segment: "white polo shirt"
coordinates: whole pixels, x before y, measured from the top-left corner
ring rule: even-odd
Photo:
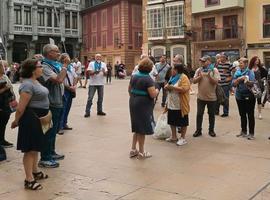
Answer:
[[[98,74],[90,75],[89,81],[89,85],[95,86],[104,85],[104,81],[105,77],[103,72],[102,70],[104,69],[106,73],[108,71],[105,63],[103,62],[101,62],[101,68],[99,73]],[[91,61],[93,62],[90,62],[88,66],[87,71],[94,71],[95,69],[95,65],[94,67],[95,61]]]

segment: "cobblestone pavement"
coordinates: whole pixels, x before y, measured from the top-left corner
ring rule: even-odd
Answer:
[[[239,132],[240,128],[238,115],[234,97],[231,97],[231,108],[230,117],[224,119],[217,116],[216,123],[217,138],[210,138],[207,134],[208,119],[206,115],[204,121],[203,134],[202,138],[191,138],[195,127],[196,105],[196,96],[191,96],[191,105],[190,124],[187,138],[188,144],[182,147],[178,147],[173,144],[147,137],[146,147],[154,156],[150,159],[142,161],[128,158],[131,140],[127,90],[128,80],[117,80],[111,85],[106,85],[105,91],[104,110],[108,115],[104,117],[96,116],[96,102],[93,106],[91,117],[87,119],[83,118],[87,94],[87,89],[79,89],[71,111],[69,125],[73,127],[73,131],[67,131],[64,135],[57,138],[57,149],[59,153],[63,153],[67,156],[61,163],[60,168],[44,170],[51,177],[43,182],[43,190],[36,192],[24,190],[23,186],[24,174],[22,164],[22,154],[13,148],[7,150],[8,160],[0,164],[0,200],[183,200],[245,200],[249,199],[264,200],[270,200],[270,153],[269,148],[270,143],[267,139],[270,134],[270,105],[263,110],[263,120],[256,119],[256,140],[252,141],[235,137]],[[17,131],[7,128],[7,139],[16,143]],[[156,118],[162,111],[159,101],[155,111]]]

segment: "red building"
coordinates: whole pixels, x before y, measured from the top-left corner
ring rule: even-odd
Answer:
[[[102,1],[98,4],[90,5],[82,11],[83,23],[83,48],[81,54],[82,60],[84,59],[93,57],[97,53],[101,53],[106,63],[110,62],[113,66],[117,61],[125,63],[129,74],[138,62],[141,53],[142,39],[142,0],[109,0],[107,1]]]

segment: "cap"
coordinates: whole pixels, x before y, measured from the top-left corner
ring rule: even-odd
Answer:
[[[220,53],[220,56],[224,56],[224,57],[228,58],[228,54],[224,52]]]
[[[206,56],[201,57],[199,60],[204,62],[208,60],[211,61],[211,57],[206,55]]]

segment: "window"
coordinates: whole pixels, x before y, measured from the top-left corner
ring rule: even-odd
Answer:
[[[224,16],[223,19],[223,39],[225,39],[238,38],[238,19],[237,21],[238,16],[237,15],[234,15],[230,16]]]
[[[31,7],[24,7],[24,25],[31,25]]]
[[[183,5],[175,5],[171,6],[166,6],[166,21],[167,35],[168,37],[173,36],[177,36],[184,35],[184,31],[182,27],[183,23],[184,14],[183,11]]]
[[[149,37],[152,38],[159,37],[163,37],[163,22],[164,16],[163,9],[161,6],[160,8],[148,9],[147,12],[147,28]]]
[[[59,27],[60,17],[60,10],[56,10],[56,13],[54,10],[54,27]]]
[[[114,7],[113,10],[113,23],[114,25],[118,25],[119,23],[119,8],[118,7]]]
[[[270,5],[267,5],[263,7],[263,13],[264,17],[263,15],[264,20],[263,23],[263,37],[265,38],[269,38],[270,36]]]
[[[45,26],[45,17],[44,8],[38,8],[38,26]]]
[[[78,29],[78,17],[76,12],[72,12],[72,29]]]
[[[95,50],[96,48],[96,36],[92,36],[92,49]]]
[[[105,32],[102,36],[102,48],[105,49],[106,48],[107,40],[107,36]]]
[[[220,0],[205,0],[205,4],[207,8],[207,6],[212,6],[219,5],[220,4]]]
[[[96,14],[93,14],[92,17],[92,28],[95,32],[96,31],[97,25],[97,18]]]
[[[121,40],[120,40],[118,32],[114,32],[113,39],[114,37],[114,48],[116,48],[120,46],[121,48]]]
[[[135,32],[135,48],[140,48],[142,45],[142,33],[140,32]]]
[[[22,19],[21,6],[17,5],[15,5],[14,8],[15,20],[15,24],[20,25],[22,24]]]
[[[105,10],[103,11],[102,12],[102,27],[106,27],[107,25],[107,11]]]
[[[52,10],[49,8],[47,8],[47,25],[48,27],[52,27]]]
[[[142,14],[141,10],[142,10],[141,6],[134,5],[132,10],[133,14],[133,17],[134,21],[133,19],[134,24],[139,25],[141,25],[142,21]]]
[[[70,22],[70,12],[65,12],[65,28],[69,29],[70,27],[71,29]]]
[[[202,37],[203,41],[211,40],[215,40],[215,31],[216,33],[215,26],[215,18],[205,18],[207,19],[202,19]]]

